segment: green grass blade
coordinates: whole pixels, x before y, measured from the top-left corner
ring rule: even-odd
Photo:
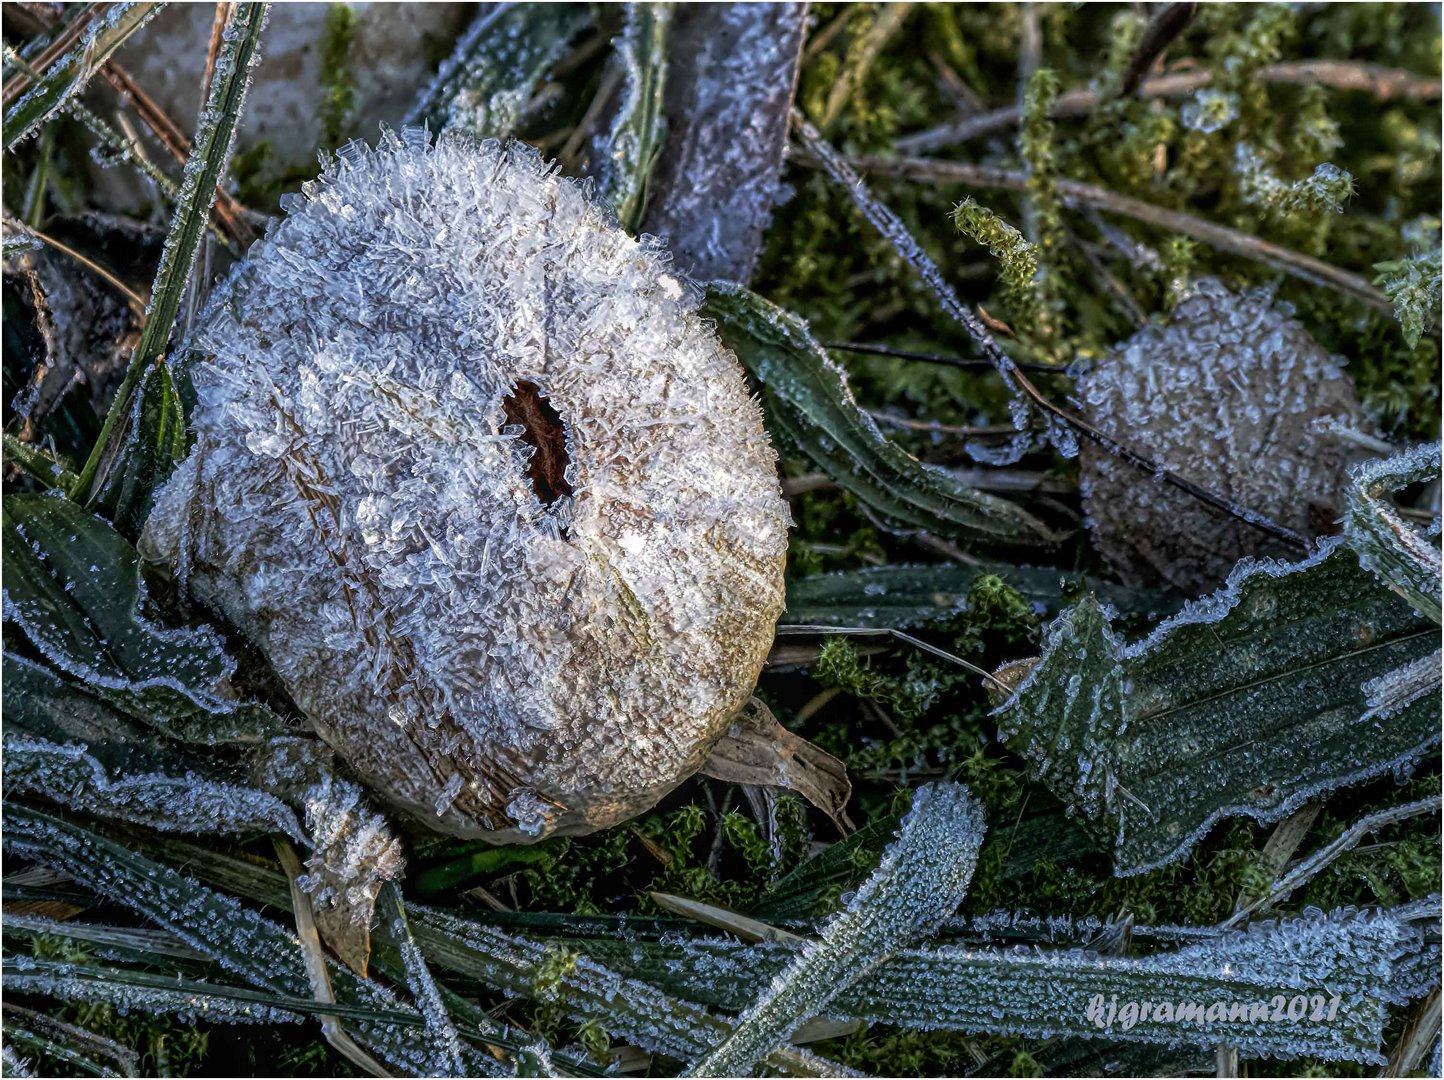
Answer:
[[[162,5],[155,2],[132,2],[118,4],[97,20],[72,50],[56,61],[38,82],[30,87],[4,115],[4,150],[8,152],[36,131],[84,89],[89,80],[118,48],[122,45],[154,15]]]
[[[937,784],[920,788],[877,868],[844,911],[824,927],[819,940],[806,942],[742,1015],[730,1035],[688,1072],[690,1076],[719,1077],[752,1075],[765,1055],[805,1021],[820,1014],[839,993],[859,980],[898,951],[935,932],[962,901],[972,877],[984,832],[981,807],[961,784]]]
[[[123,425],[115,429],[98,468],[93,492],[87,508],[100,513],[113,522],[118,531],[134,543],[152,507],[155,493],[185,454],[185,416],[171,370],[164,358],[147,367],[136,390]]]
[[[189,159],[186,164],[178,200],[155,277],[145,323],[123,381],[93,449],[70,495],[78,501],[89,501],[100,462],[109,447],[112,432],[130,407],[130,397],[148,368],[164,355],[186,291],[220,180],[225,171],[253,68],[259,57],[259,41],[269,6],[264,3],[239,3],[225,27],[208,98],[201,111]]]
[[[628,3],[625,28],[617,43],[616,59],[624,73],[623,100],[612,125],[605,148],[600,152],[599,189],[603,198],[612,206],[624,229],[635,234],[641,225],[651,173],[662,146],[666,129],[663,105],[667,76],[667,40],[674,4],[662,2]]]
[[[1143,615],[1170,614],[1179,605],[1160,592],[1125,587],[1094,576],[1064,571],[1058,568],[983,564],[938,563],[918,565],[897,564],[794,578],[787,585],[787,609],[781,619],[782,625],[819,625],[906,629],[948,620],[968,611],[969,590],[975,580],[983,574],[994,574],[1020,593],[1034,609],[1055,615],[1066,605],[1068,592],[1092,594],[1122,612]]]
[[[593,23],[591,4],[516,3],[494,6],[478,17],[405,120],[409,124],[426,124],[433,130],[450,129],[478,139],[510,137],[521,122],[533,88],[552,66],[568,52],[573,41]]]
[[[816,342],[802,321],[741,287],[715,281],[709,286],[703,312],[717,322],[719,336],[762,384],[771,428],[782,431],[835,482],[881,516],[905,528],[917,528],[976,541],[1040,545],[1051,538],[1042,524],[1013,503],[967,488],[941,469],[927,467],[883,435],[853,399],[845,375]]]

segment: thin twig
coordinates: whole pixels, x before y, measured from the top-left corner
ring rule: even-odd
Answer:
[[[108,61],[101,69],[102,76],[133,109],[136,115],[177,163],[184,165],[190,156],[191,144],[171,118],[144,90],[125,69],[113,61]],[[222,186],[217,187],[214,210],[224,233],[238,248],[243,249],[255,240],[255,233],[247,221],[245,208]]]
[[[1417,1008],[1401,1035],[1385,1067],[1378,1075],[1384,1078],[1405,1076],[1420,1068],[1425,1058],[1440,1036],[1441,1012],[1440,987],[1436,985]]]
[[[1160,10],[1148,24],[1124,74],[1121,86],[1121,94],[1125,96],[1132,95],[1165,50],[1189,25],[1197,12],[1198,4],[1193,2],[1170,4]]]
[[[50,247],[58,251],[100,277],[122,294],[136,314],[144,318],[147,301],[107,270],[87,257],[38,229],[28,228],[26,232]]]
[[[840,627],[827,625],[785,624],[776,628],[776,636],[813,635],[876,636],[888,636],[917,648],[945,661],[961,667],[993,683],[1003,690],[1009,690],[988,671],[958,656],[895,628]]]
[[[1436,101],[1441,97],[1441,80],[1398,69],[1347,61],[1312,60],[1283,62],[1266,67],[1258,74],[1263,83],[1273,85],[1320,85],[1337,90],[1369,93],[1380,100]],[[1016,104],[966,117],[898,139],[895,145],[899,152],[913,154],[930,151],[979,138],[1012,127],[1021,121],[1022,109]],[[1136,89],[1138,97],[1183,97],[1212,83],[1212,71],[1177,72],[1143,80]],[[1099,102],[1099,96],[1090,89],[1080,88],[1060,94],[1049,115],[1056,119],[1089,115]]]
[[[274,837],[274,845],[280,862],[288,878],[297,934],[314,1000],[322,1004],[335,1005],[336,1000],[309,897],[298,883],[303,871],[300,861],[289,841],[283,837]],[[318,1016],[326,1041],[338,1052],[370,1076],[387,1077],[392,1074],[379,1063],[347,1033],[336,1015],[323,1013]]]
[[[992,369],[996,366],[992,361],[982,357],[969,357],[904,350],[881,344],[849,342],[822,342],[824,348],[834,350],[894,357],[914,361],[967,369]],[[1019,369],[1043,373],[1062,374],[1064,370],[1057,365],[1040,362],[1015,360],[1012,364]]]
[[[101,66],[100,74],[118,94],[122,103],[129,106],[177,163],[184,165],[189,157],[191,144],[171,118],[121,65],[112,57]],[[255,233],[247,221],[245,208],[223,188],[218,187],[214,209],[224,235],[238,248],[244,248],[255,240]],[[55,28],[36,12],[30,10],[27,14],[40,25],[42,32],[50,32]],[[22,73],[33,79],[39,75],[38,64],[22,68]],[[221,39],[219,29],[213,29],[211,48],[217,48]],[[213,54],[208,60],[207,71],[213,70],[214,60]],[[78,114],[82,107],[78,102],[70,110]],[[84,122],[87,117],[76,115]]]
[[[1357,845],[1364,836],[1377,830],[1423,814],[1438,814],[1444,806],[1444,797],[1433,796],[1421,800],[1396,806],[1361,818],[1334,840],[1316,850],[1275,883],[1268,893],[1236,911],[1220,925],[1220,929],[1227,929],[1238,925],[1256,911],[1270,906],[1294,892],[1336,859]]]
[[[203,109],[208,98],[215,70],[216,62],[223,39],[224,27],[231,17],[233,4],[230,0],[217,0],[204,67],[199,100],[197,104],[198,109]]]
[[[1258,261],[1312,284],[1332,289],[1384,313],[1392,313],[1393,307],[1383,291],[1358,275],[1301,253],[1181,211],[1171,210],[1091,184],[1060,178],[1057,183],[1058,196],[1070,207],[1089,206],[1197,239],[1229,254]],[[989,166],[924,158],[894,158],[868,157],[849,161],[851,168],[871,173],[938,182],[949,182],[996,190],[1023,191],[1026,187],[1026,173]],[[806,165],[820,164],[815,155],[793,154],[790,160]]]

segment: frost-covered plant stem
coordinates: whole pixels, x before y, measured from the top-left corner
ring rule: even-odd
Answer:
[[[268,3],[237,4],[226,26],[208,97],[198,119],[197,132],[183,176],[180,194],[160,260],[145,323],[124,378],[90,454],[70,494],[77,502],[86,500],[111,435],[126,410],[128,400],[149,364],[163,355],[182,302],[219,183],[229,158],[254,65],[259,58],[259,36],[265,25]]]

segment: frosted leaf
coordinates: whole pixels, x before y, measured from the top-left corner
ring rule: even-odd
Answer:
[[[435,78],[406,116],[406,124],[426,124],[435,130],[444,128],[476,138],[504,138],[513,134],[532,98],[533,88],[555,62],[565,55],[571,41],[591,23],[592,15],[586,4],[488,4],[458,41],[451,56],[443,62]]]
[[[719,333],[762,384],[774,428],[782,432],[835,481],[896,528],[918,527],[973,539],[1038,544],[1051,538],[1043,524],[1012,502],[971,489],[940,468],[922,463],[881,432],[872,417],[858,406],[844,372],[817,343],[802,320],[735,284],[717,281],[708,286],[704,311],[716,320]]]
[[[605,139],[599,141],[592,170],[601,196],[615,211],[621,225],[631,233],[637,230],[641,223],[650,175],[664,137],[667,124],[663,105],[668,75],[669,28],[673,17],[673,4],[665,2],[627,3],[623,33],[614,41],[615,61],[623,76],[621,101]]]
[[[50,799],[77,811],[174,832],[231,834],[253,831],[280,832],[300,842],[305,837],[293,811],[275,796],[244,786],[222,782],[192,774],[172,775],[165,772],[124,772],[108,770],[82,746],[60,744],[41,739],[7,734],[4,741],[3,770],[7,794],[27,793]]]
[[[827,1004],[829,1016],[918,1030],[1021,1036],[1031,1039],[1085,1038],[1164,1046],[1211,1047],[1223,1041],[1249,1055],[1287,1060],[1306,1057],[1381,1064],[1381,1043],[1389,1015],[1385,1005],[1400,1001],[1399,979],[1433,964],[1437,980],[1438,951],[1417,930],[1392,914],[1341,911],[1325,916],[1318,912],[1227,933],[1200,931],[1206,940],[1146,955],[1108,955],[1080,948],[946,946],[902,950],[841,991]],[[797,958],[798,946],[776,942],[747,944],[721,939],[694,940],[678,945],[664,942],[620,943],[599,938],[586,946],[598,959],[695,1000],[722,1008],[743,1008],[768,991]],[[1303,994],[1308,1005],[1302,1018],[1285,1022],[1273,1019],[1276,995],[1286,1003]],[[1138,1007],[1144,1001],[1168,1008],[1143,1018]],[[1119,1011],[1129,1000],[1135,1003],[1133,1012]],[[1200,1010],[1177,1011],[1196,1002]],[[1222,1012],[1207,1014],[1216,1001]]]
[[[1165,325],[1151,325],[1123,343],[1080,378],[1077,392],[1087,418],[1100,430],[1196,484],[1299,533],[1309,536],[1337,518],[1343,506],[1345,469],[1359,451],[1314,427],[1315,419],[1328,416],[1367,428],[1353,385],[1337,359],[1327,355],[1298,322],[1277,309],[1266,292],[1232,293],[1215,280],[1202,280],[1180,302]],[[1277,542],[1247,523],[1225,515],[1089,442],[1080,451],[1084,505],[1096,547],[1130,584],[1162,580],[1194,593],[1216,586],[1243,555],[1276,553]]]
[[[542,981],[558,1007],[576,1022],[595,1021],[607,1031],[644,1050],[689,1062],[701,1057],[733,1028],[733,1022],[636,979],[629,979],[587,957],[579,956],[559,971],[550,963],[555,953],[544,943],[503,933],[493,926],[466,921],[448,913],[412,904],[408,907],[417,938],[434,947],[435,962],[511,996],[534,998]],[[784,1046],[767,1056],[768,1068],[794,1076],[854,1076],[859,1074],[832,1061]]]
[[[667,138],[649,184],[649,204],[644,226],[647,231],[666,238],[679,270],[699,280],[723,279],[746,284],[756,260],[778,190],[790,108],[806,24],[805,3],[757,3],[753,4],[688,4],[678,10],[669,38],[670,67],[666,100]]]
[[[276,717],[263,707],[236,700],[229,682],[235,666],[216,632],[208,628],[165,628],[144,615],[147,600],[136,551],[107,523],[65,499],[34,495],[15,495],[4,499],[5,619],[22,632],[51,666],[90,694],[176,738],[203,743],[254,742],[282,728]]]
[[[511,842],[602,828],[644,810],[694,771],[754,686],[780,610],[789,518],[758,406],[749,399],[736,359],[719,344],[657,249],[627,237],[578,183],[559,177],[532,150],[410,130],[386,135],[375,150],[353,143],[309,185],[209,302],[193,338],[196,447],[160,495],[142,544],[186,571],[191,594],[220,611],[263,650],[297,704],[344,761],[375,791],[438,830]],[[505,813],[522,790],[537,795],[523,824]]]
[[[926,785],[915,792],[911,808],[876,869],[841,912],[820,930],[819,939],[800,945],[785,969],[778,973],[740,1017],[731,1035],[688,1072],[696,1076],[750,1076],[764,1056],[802,1023],[823,1011],[837,994],[859,980],[900,949],[934,932],[962,900],[973,873],[984,830],[981,808],[961,784]]]
[[[1343,527],[1344,539],[1357,551],[1360,563],[1437,624],[1441,619],[1441,565],[1438,518],[1428,533],[1403,519],[1386,496],[1410,484],[1435,479],[1440,475],[1441,443],[1422,444],[1386,459],[1374,460],[1354,466],[1350,471],[1351,484]]]
[[[1117,874],[1141,873],[1182,857],[1221,816],[1244,814],[1264,823],[1279,820],[1318,794],[1396,770],[1405,771],[1440,740],[1438,699],[1416,694],[1381,710],[1375,680],[1436,651],[1438,636],[1429,623],[1360,568],[1352,553],[1333,540],[1311,559],[1295,565],[1243,562],[1221,591],[1189,605],[1136,644],[1126,645],[1112,632],[1103,609],[1090,598],[1064,614],[1046,632],[1042,658],[996,715],[1001,734],[1100,842],[1114,847]]]

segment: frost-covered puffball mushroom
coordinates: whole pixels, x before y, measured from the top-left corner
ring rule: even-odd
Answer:
[[[312,726],[375,792],[444,832],[508,842],[592,831],[642,812],[696,770],[753,688],[781,613],[788,513],[761,418],[735,357],[721,346],[662,252],[625,234],[582,184],[556,175],[532,150],[409,131],[384,136],[375,151],[354,143],[285,206],[286,212],[210,301],[190,342],[196,446],[160,495],[143,539],[148,556],[172,561],[193,596],[218,611],[264,652]]]

